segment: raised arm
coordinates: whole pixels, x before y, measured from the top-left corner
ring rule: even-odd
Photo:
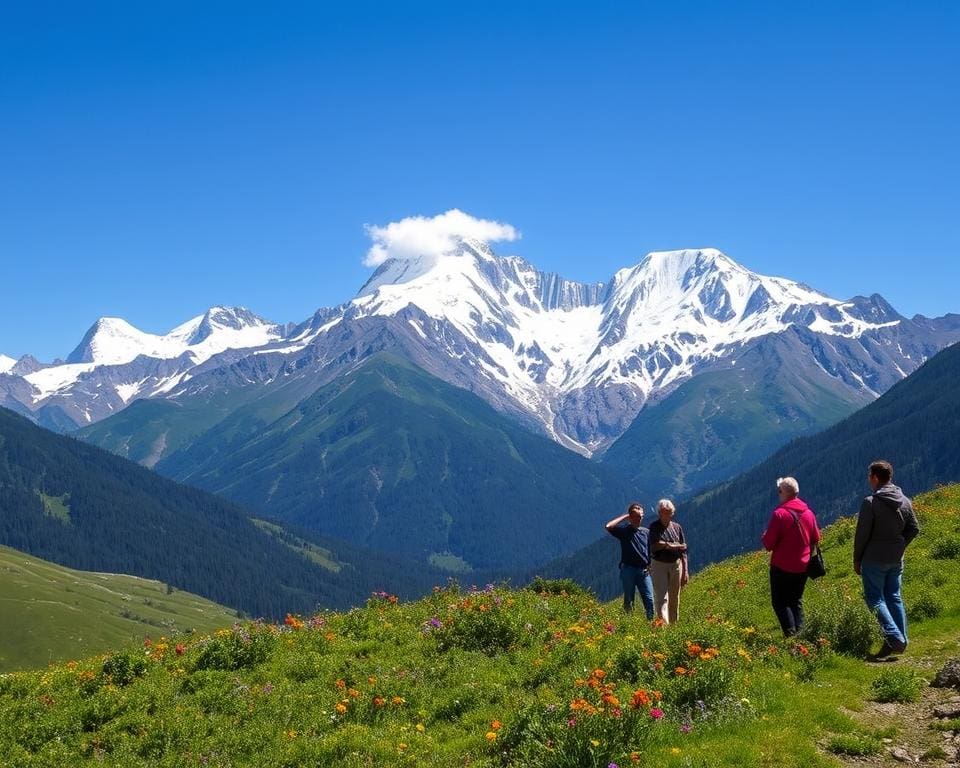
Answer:
[[[605,530],[609,533],[613,534],[613,529],[617,527],[621,523],[629,518],[629,514],[623,514],[619,516],[612,519],[605,524]]]

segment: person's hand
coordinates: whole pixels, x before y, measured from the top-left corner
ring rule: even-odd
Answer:
[[[685,570],[681,575],[680,583],[682,587],[686,586],[689,581],[689,575]]]
[[[859,562],[854,562],[854,571],[857,576],[861,575],[861,563]]]

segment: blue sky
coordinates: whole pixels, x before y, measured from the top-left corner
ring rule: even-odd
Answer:
[[[162,332],[215,304],[241,304],[274,321],[301,320],[318,308],[349,300],[371,272],[362,262],[370,243],[363,227],[455,209],[515,226],[523,238],[502,248],[575,280],[601,281],[654,249],[715,246],[752,270],[796,278],[837,297],[880,291],[904,314],[960,312],[955,295],[960,247],[960,2],[739,3],[735,2],[588,3],[487,1],[457,3],[43,3],[0,3],[0,354],[64,357],[99,315],[122,316],[145,331]]]

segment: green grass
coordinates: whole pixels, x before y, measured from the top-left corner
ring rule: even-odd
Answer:
[[[865,728],[875,681],[892,675],[860,658],[874,640],[873,622],[863,622],[858,583],[849,568],[850,524],[843,521],[825,533],[829,576],[811,587],[808,606],[812,632],[798,640],[782,640],[768,604],[766,559],[753,554],[711,567],[695,577],[684,593],[680,624],[657,628],[638,615],[624,616],[616,602],[601,604],[571,583],[540,582],[527,589],[491,587],[469,592],[450,585],[419,601],[404,604],[383,593],[354,611],[291,618],[282,626],[253,623],[186,639],[165,639],[38,672],[0,676],[0,753],[16,766],[130,765],[169,766],[448,766],[580,768],[650,764],[672,768],[723,766],[813,768],[839,765],[838,755],[872,755],[894,731]],[[906,559],[907,596],[927,594],[938,606],[937,616],[912,623],[910,653],[894,668],[899,671],[920,656],[928,666],[958,653],[957,569],[929,569],[921,565],[932,543],[957,528],[960,486],[928,494],[916,502],[925,531]]]
[[[48,495],[38,490],[37,494],[40,498],[46,515],[55,518],[68,525],[70,524],[69,494],[64,494],[57,497]]]
[[[0,547],[0,672],[43,666],[49,663],[79,658],[144,639],[145,635],[178,634],[193,630],[204,632],[231,624],[236,615],[228,609],[189,593],[175,590],[167,595],[167,587],[162,583],[129,576],[78,571],[59,566],[6,547]]]

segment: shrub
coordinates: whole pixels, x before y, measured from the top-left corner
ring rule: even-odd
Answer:
[[[146,672],[146,661],[142,658],[135,658],[128,652],[120,652],[112,655],[103,663],[102,672],[105,677],[109,678],[112,683],[120,687],[127,686]]]
[[[879,753],[882,748],[881,740],[872,735],[859,733],[834,735],[827,744],[827,750],[835,754],[853,756],[869,756]]]
[[[931,548],[930,553],[931,558],[940,560],[960,558],[960,538],[954,537],[946,537],[935,542]]]
[[[869,653],[871,647],[879,637],[879,630],[876,620],[861,600],[837,591],[815,611],[809,613],[801,637],[811,642],[816,642],[823,638],[829,641],[830,646],[835,652],[859,658],[865,658]]]
[[[556,595],[586,595],[593,596],[593,593],[588,589],[582,586],[572,579],[546,579],[537,576],[527,585],[526,589],[539,594],[544,593]]]
[[[932,594],[928,591],[924,591],[910,600],[907,609],[908,616],[911,620],[918,621],[931,618],[935,618],[941,614],[942,610],[942,605],[935,595]]]
[[[884,670],[872,683],[873,700],[880,702],[887,702],[910,703],[918,700],[922,689],[926,684],[926,680],[912,669],[905,667],[888,670]]]
[[[267,658],[274,643],[274,637],[267,626],[256,624],[245,626],[235,625],[232,630],[219,630],[215,636],[203,645],[199,656],[194,665],[194,670],[234,670],[256,666]]]

